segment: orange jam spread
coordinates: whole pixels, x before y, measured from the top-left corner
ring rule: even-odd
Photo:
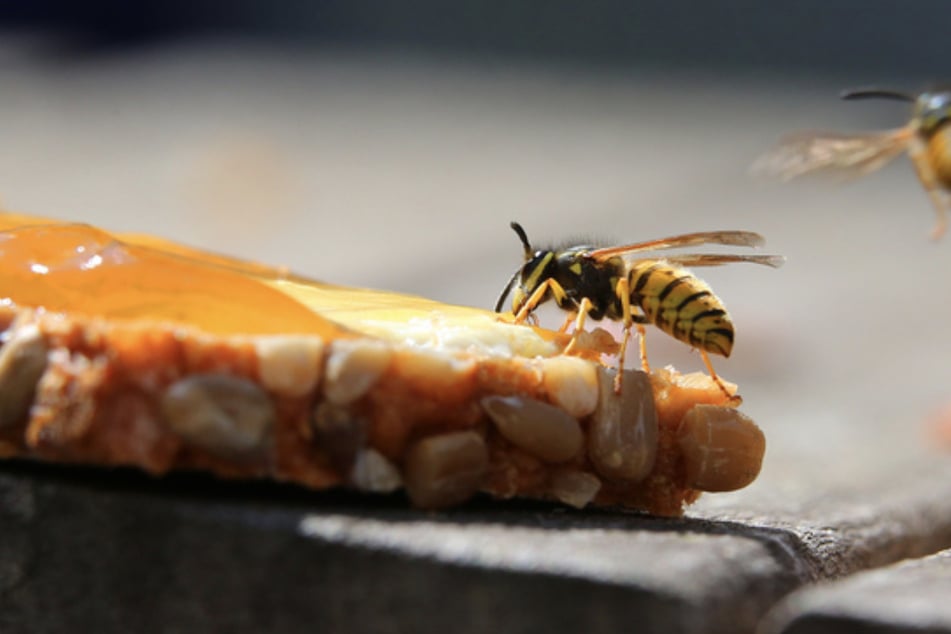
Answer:
[[[282,269],[207,252],[148,235],[111,234],[89,225],[63,223],[46,219],[0,212],[0,302],[112,319],[142,319],[178,322],[215,334],[314,334],[329,338],[368,335],[406,344],[504,355],[549,356],[561,352],[569,336],[537,328],[513,326],[508,318],[486,310],[445,304],[417,296],[325,284],[288,273]]]
[[[292,298],[235,269],[226,268],[214,256],[199,258],[200,252],[176,253],[122,241],[90,225],[53,223],[39,219],[3,214],[0,218],[0,300],[20,305],[118,319],[151,319],[184,323],[217,334],[292,334],[306,333],[330,336],[340,335],[344,329],[318,315]]]

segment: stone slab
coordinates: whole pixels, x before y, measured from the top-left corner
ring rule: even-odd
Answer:
[[[490,623],[515,632],[537,631],[542,626],[607,633],[637,623],[649,631],[728,631],[737,618],[749,624],[781,594],[798,585],[795,558],[783,535],[701,520],[662,520],[635,514],[577,513],[546,505],[480,503],[448,513],[428,514],[410,510],[402,497],[367,498],[340,494],[316,494],[286,487],[215,482],[205,478],[182,476],[156,481],[129,471],[102,472],[31,465],[4,465],[0,473],[2,550],[0,554],[0,629],[5,632],[100,631],[298,631],[317,624],[325,631],[372,632],[483,632]],[[736,596],[747,597],[738,616]]]
[[[763,634],[896,634],[910,632],[918,634],[946,634],[951,632],[951,549],[924,558],[911,560],[880,569],[860,573],[834,583],[808,588],[795,592],[785,600],[768,616],[762,629]]]
[[[881,492],[879,510],[890,508],[888,502],[903,496],[908,504],[872,519],[869,506],[849,497],[816,505],[816,517],[799,520],[720,511],[674,520],[610,511],[573,511],[545,504],[480,502],[440,514],[410,510],[401,496],[369,497],[336,492],[316,493],[279,485],[219,482],[202,476],[181,475],[157,480],[133,471],[63,468],[25,463],[0,466],[0,630],[6,632],[123,631],[167,631],[292,632],[318,625],[326,631],[371,632],[482,632],[491,626],[517,632],[559,629],[607,632],[634,627],[643,632],[751,632],[776,601],[804,584],[951,545],[951,468],[931,475],[938,485],[926,491],[912,491],[921,474]]]

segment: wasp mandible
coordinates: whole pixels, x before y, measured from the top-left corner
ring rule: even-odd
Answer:
[[[618,371],[615,378],[615,391],[619,393],[626,349],[633,327],[639,332],[641,368],[649,373],[644,324],[652,324],[676,339],[698,349],[711,377],[728,398],[735,400],[713,368],[707,352],[729,357],[734,343],[734,325],[722,302],[707,284],[683,267],[690,266],[711,266],[737,262],[749,262],[775,267],[780,266],[785,259],[776,255],[679,254],[662,257],[642,257],[643,252],[707,244],[758,247],[765,242],[759,234],[743,231],[699,232],[627,245],[601,248],[583,245],[559,249],[534,249],[519,223],[510,224],[524,247],[524,264],[516,270],[499,297],[494,311],[501,312],[508,293],[513,295],[512,310],[516,323],[523,323],[540,304],[552,299],[568,314],[560,330],[564,331],[574,322],[573,336],[564,350],[566,354],[574,350],[587,317],[598,321],[605,318],[623,323],[623,335],[618,354]]]
[[[844,91],[840,96],[846,100],[885,98],[913,103],[912,116],[905,126],[889,130],[849,134],[814,132],[795,133],[784,138],[776,149],[760,158],[753,166],[754,171],[775,175],[785,180],[812,173],[835,170],[860,176],[879,169],[900,154],[907,153],[912,162],[919,180],[927,192],[937,215],[936,223],[931,234],[933,239],[939,239],[947,229],[947,211],[951,203],[951,115],[951,88],[936,89],[915,95],[887,89],[869,88]]]

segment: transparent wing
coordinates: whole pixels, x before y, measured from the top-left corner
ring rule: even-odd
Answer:
[[[748,262],[778,268],[784,264],[786,257],[775,255],[747,255],[725,254],[684,254],[662,258],[668,263],[684,267],[705,266],[715,266],[738,262]]]
[[[760,234],[746,231],[715,231],[713,232],[702,232],[686,234],[626,245],[596,249],[587,254],[591,258],[601,261],[616,257],[627,258],[646,251],[652,251],[693,246],[704,244],[715,244],[737,246],[759,247],[765,243],[765,239]]]
[[[754,173],[788,180],[805,175],[822,172],[835,173],[844,176],[858,177],[878,169],[906,150],[914,134],[914,128],[907,126],[893,130],[854,134],[844,134],[820,132],[810,132],[798,133],[785,137],[776,148],[758,159],[750,169]]]

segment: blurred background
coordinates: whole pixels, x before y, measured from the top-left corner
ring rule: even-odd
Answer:
[[[518,219],[538,244],[585,236],[619,244],[701,229],[750,229],[768,236],[768,251],[788,256],[781,270],[741,265],[701,271],[730,309],[739,332],[733,358],[713,360],[722,375],[742,385],[746,410],[765,428],[771,445],[762,479],[744,494],[782,503],[804,487],[843,486],[914,463],[933,443],[930,432],[951,402],[951,348],[946,327],[951,316],[951,238],[930,242],[933,212],[906,159],[847,186],[812,181],[787,185],[750,178],[747,167],[785,132],[801,129],[853,130],[898,127],[908,119],[907,103],[838,101],[841,88],[873,84],[915,91],[947,77],[947,3],[886,1],[766,3],[677,1],[415,2],[170,1],[40,1],[0,3],[0,203],[19,212],[90,222],[115,230],[150,232],[207,248],[276,264],[331,282],[396,290],[489,309],[522,254],[508,221]],[[700,370],[699,356],[654,329],[648,339],[653,364]]]

